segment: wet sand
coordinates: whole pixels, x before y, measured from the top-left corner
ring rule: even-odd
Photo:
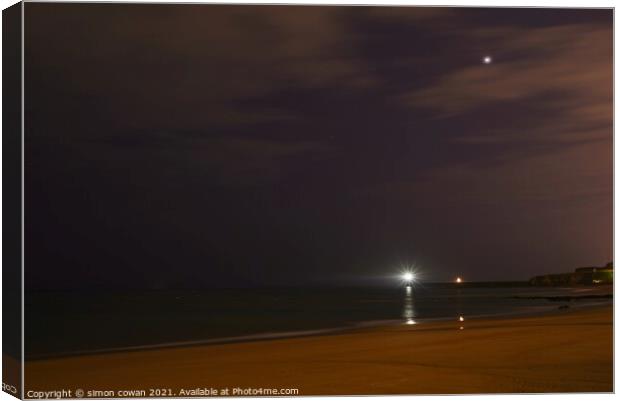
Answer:
[[[82,356],[26,362],[26,390],[84,389],[89,390],[147,390],[154,388],[171,389],[173,395],[179,396],[180,389],[212,388],[268,388],[272,389],[295,388],[303,395],[402,394],[590,392],[613,392],[612,307],[608,306],[579,310],[565,310],[543,316],[502,319],[479,319],[377,328],[330,335],[240,343]]]

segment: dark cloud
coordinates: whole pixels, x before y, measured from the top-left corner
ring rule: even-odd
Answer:
[[[610,27],[600,27],[588,25],[575,25],[530,29],[516,29],[466,30],[462,34],[472,36],[479,40],[493,42],[498,50],[494,55],[495,61],[492,65],[479,64],[445,74],[427,87],[406,95],[403,100],[414,107],[427,107],[437,111],[444,117],[458,115],[490,104],[520,100],[534,101],[544,95],[549,103],[543,107],[559,110],[567,114],[566,125],[589,129],[603,126],[607,128],[611,122],[611,88],[612,72],[609,67],[611,62],[612,31]]]
[[[159,5],[146,7],[130,5],[77,7],[72,5],[35,5],[29,14],[34,28],[27,32],[31,45],[28,60],[33,69],[32,85],[63,85],[59,89],[75,97],[85,96],[96,99],[99,107],[112,119],[111,124],[173,129],[204,129],[206,125],[244,124],[294,118],[286,109],[244,108],[239,102],[251,99],[260,99],[283,90],[302,89],[330,86],[363,87],[373,84],[373,77],[355,53],[356,35],[347,28],[342,9],[317,7],[219,7]],[[50,30],[56,39],[49,40]],[[67,61],[59,65],[58,59]]]

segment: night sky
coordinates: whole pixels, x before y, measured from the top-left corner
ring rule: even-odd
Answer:
[[[612,259],[612,10],[407,8],[168,5],[44,4],[26,3],[25,13],[25,240],[26,286],[31,289],[166,288],[323,284],[380,285],[405,265],[415,263],[426,281],[452,280],[457,274],[468,280],[525,280],[536,274],[571,271],[577,266],[603,265]]]

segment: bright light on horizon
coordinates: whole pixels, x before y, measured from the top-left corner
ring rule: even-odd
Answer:
[[[401,264],[398,275],[394,277],[398,279],[402,282],[401,283],[407,286],[412,286],[418,283],[422,276],[421,271],[417,265],[408,263],[406,264]]]
[[[456,283],[462,283],[462,281],[461,277],[457,277],[456,279]]]
[[[404,281],[409,282],[407,283],[414,281],[415,279],[415,275],[411,272],[405,272],[402,277]]]

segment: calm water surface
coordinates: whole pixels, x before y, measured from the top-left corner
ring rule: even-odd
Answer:
[[[611,303],[610,299],[602,299],[557,302],[535,297],[573,295],[585,295],[602,290],[589,288],[491,287],[473,287],[450,285],[423,285],[408,289],[404,287],[384,289],[352,288],[291,288],[210,290],[206,291],[156,291],[136,293],[48,293],[26,294],[26,357],[31,358],[141,346],[189,342],[197,342],[236,337],[259,338],[277,333],[288,335],[296,333],[382,323],[407,324],[420,324],[437,319],[451,319],[459,316],[506,315],[521,313],[534,313],[558,309],[562,305],[579,306],[598,303]]]

